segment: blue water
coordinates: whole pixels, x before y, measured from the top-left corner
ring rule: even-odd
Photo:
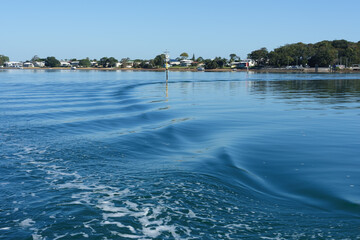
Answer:
[[[41,71],[18,70],[0,71],[0,239],[257,239],[360,239],[360,74],[251,74],[235,72],[217,73],[170,72],[167,85],[164,72]]]

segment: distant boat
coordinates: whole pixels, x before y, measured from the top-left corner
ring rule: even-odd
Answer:
[[[72,65],[71,70],[76,70],[76,68],[77,67],[73,66]]]
[[[203,67],[198,67],[197,70],[200,71],[205,71],[205,68]]]

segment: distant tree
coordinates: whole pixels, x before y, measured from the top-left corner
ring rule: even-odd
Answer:
[[[45,66],[50,67],[59,67],[60,65],[60,61],[56,59],[56,58],[52,56],[53,57],[47,57],[45,60]]]
[[[121,66],[122,68],[126,67],[128,62],[130,59],[131,58],[126,57],[128,58],[123,58],[120,60]]]
[[[181,59],[187,59],[189,57],[188,53],[184,52],[180,54]]]
[[[9,57],[8,56],[0,55],[0,66],[4,65],[4,63],[9,61]]]
[[[225,58],[217,57],[212,61],[215,61],[217,65],[218,68],[224,68],[222,67],[226,66],[227,62],[227,59]]]
[[[35,62],[40,61],[40,57],[37,56],[39,55],[36,55],[32,57],[31,62]]]
[[[118,60],[113,57],[109,57],[111,58],[108,58],[108,66],[111,67],[115,67],[116,65],[117,62],[118,64]]]
[[[165,54],[159,54],[161,55],[157,55],[154,59],[153,61],[155,66],[159,67],[163,67],[165,64],[166,58]]]
[[[99,65],[105,68],[108,66],[108,58],[106,57],[104,57],[100,59],[98,63],[99,63]]]
[[[261,48],[261,49],[253,51],[249,54],[248,53],[248,58],[249,58],[253,60],[258,64],[256,65],[265,66],[268,61],[268,54],[269,54],[267,49],[265,48]]]
[[[193,54],[192,59],[192,61],[195,61],[196,60],[195,55],[196,54]]]
[[[205,69],[214,69],[218,68],[218,65],[216,61],[214,60],[209,59],[205,59],[204,62],[205,66],[204,64]]]
[[[309,64],[310,66],[314,66],[318,65],[320,67],[327,67],[336,63],[338,52],[332,45],[326,43],[326,44],[323,45],[316,48],[315,53],[309,60]]]
[[[198,57],[196,60],[196,62],[202,63],[204,60],[202,57]]]
[[[79,65],[83,67],[90,67],[91,66],[91,62],[90,62],[89,58],[85,58],[87,59],[83,59],[79,60]]]
[[[230,62],[236,61],[241,59],[234,53],[233,53],[229,55],[230,59]]]

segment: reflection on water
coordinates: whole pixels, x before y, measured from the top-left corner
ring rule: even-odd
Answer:
[[[358,159],[360,152],[360,113],[360,77],[356,74],[257,74],[233,72],[221,73],[194,73],[170,72],[167,79],[165,73],[149,72],[43,71],[39,72],[21,71],[0,71],[0,169],[0,237],[11,239],[84,239],[240,239],[356,239],[360,237],[360,163]]]

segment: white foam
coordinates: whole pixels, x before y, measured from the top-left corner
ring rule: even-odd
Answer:
[[[85,233],[82,232],[78,233],[74,233],[69,235],[72,237],[80,235],[84,237],[85,238],[89,238],[89,235]]]
[[[2,227],[4,228],[0,228],[0,230],[10,230],[12,228],[8,227]]]
[[[69,234],[67,233],[63,235],[55,236],[57,237],[52,240],[56,240],[67,236]]]
[[[179,235],[175,233],[176,227],[174,226],[169,226],[164,225],[155,227],[147,228],[143,228],[142,230],[145,235],[149,237],[154,238],[158,237],[162,232],[170,232],[175,239],[180,239]]]
[[[138,208],[138,204],[131,202],[127,200],[126,202],[125,200],[125,204],[126,204],[131,208],[134,210],[138,210],[137,206]]]
[[[247,224],[243,224],[239,223],[240,224],[230,224],[225,226],[228,228],[240,228],[245,229],[249,231],[253,230],[253,228],[252,228],[248,225]]]
[[[116,213],[103,213],[103,219],[107,220],[109,218],[118,218],[123,217],[129,214],[127,213],[120,212]]]
[[[44,239],[42,236],[36,233],[32,234],[32,236],[33,240],[40,240]]]
[[[27,228],[25,227],[30,227],[34,224],[36,223],[31,219],[29,218],[27,219],[26,219],[19,223],[21,224],[18,224],[22,227]]]
[[[97,207],[106,212],[112,212],[116,213],[120,212],[129,213],[129,210],[126,208],[122,207],[118,207],[114,206],[114,203],[107,201],[102,201],[101,203],[97,205]]]
[[[126,234],[116,233],[114,234],[114,232],[112,233],[115,235],[116,234],[117,235],[124,238],[131,239],[138,239],[142,237],[137,235]]]
[[[128,228],[132,233],[136,233],[135,229],[131,226],[126,226],[119,222],[111,221],[112,222],[108,221],[103,221],[102,220],[101,225],[115,225],[120,228]]]
[[[189,209],[188,217],[189,216],[191,218],[195,218],[196,216],[196,215],[193,211]]]

